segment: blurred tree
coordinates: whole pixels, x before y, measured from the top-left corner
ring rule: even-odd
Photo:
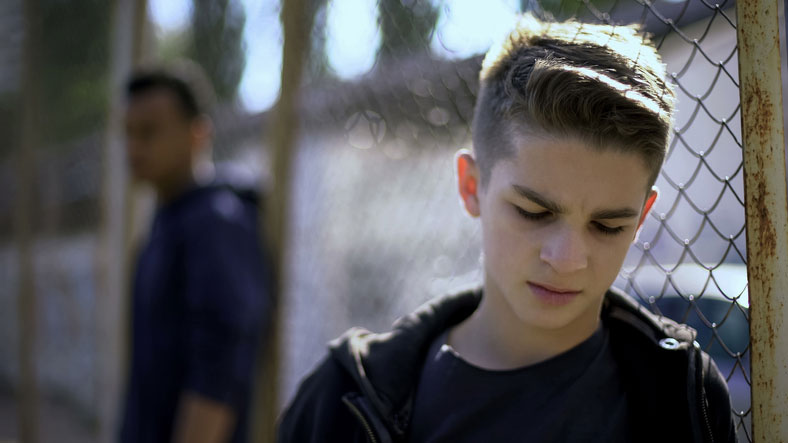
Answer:
[[[321,82],[326,80],[332,78],[332,73],[328,66],[328,60],[326,52],[327,6],[328,0],[309,0],[305,6],[307,9],[306,13],[312,17],[313,24],[311,34],[311,41],[305,75],[305,82]]]
[[[23,47],[25,25],[22,0],[7,0],[0,4],[0,161],[14,150],[19,138],[17,133],[20,126],[19,118],[20,114],[21,84],[20,80],[22,68]],[[0,232],[10,232],[1,228],[6,226],[0,225]]]
[[[243,40],[243,33],[246,20],[245,10],[238,0],[193,0],[192,17],[191,42],[186,55],[202,66],[213,85],[219,102],[231,101],[235,99],[240,81],[245,65],[245,46]]]
[[[599,11],[606,12],[613,6],[616,0],[520,0],[520,10],[523,12],[531,12],[540,18],[545,19],[553,18],[559,20],[563,20],[574,17],[587,17],[592,14],[592,10],[595,9]]]
[[[16,183],[14,195],[14,236],[18,263],[17,279],[18,359],[16,389],[19,412],[17,416],[20,440],[29,443],[39,443],[39,384],[37,375],[36,352],[37,322],[36,281],[33,248],[35,238],[32,228],[34,220],[33,209],[35,201],[34,193],[35,153],[40,148],[42,120],[41,80],[44,76],[42,51],[44,18],[42,0],[29,0],[24,3],[24,30],[21,75],[20,131],[15,166]]]
[[[381,60],[411,53],[426,52],[429,48],[429,43],[437,22],[438,12],[437,2],[429,0],[378,0],[379,21],[382,37],[381,45],[378,56]],[[313,20],[310,50],[305,75],[305,81],[313,83],[331,81],[334,77],[330,68],[325,50],[326,46],[327,14],[328,0],[308,0],[306,4],[307,12]]]
[[[174,60],[180,58],[186,57],[190,49],[191,41],[191,30],[187,27],[171,30],[159,35],[155,46],[158,58],[162,60]]]
[[[14,151],[19,138],[18,131],[20,123],[19,121],[20,94],[16,91],[0,94],[0,160],[4,159]],[[3,219],[0,220],[0,231],[7,232],[5,225],[1,223],[7,220]]]
[[[66,2],[59,0],[41,0],[39,6],[41,25],[38,29],[40,45],[40,67],[37,98],[40,102],[36,106],[40,114],[41,130],[41,142],[44,147],[64,146],[67,141],[82,137],[98,130],[105,121],[108,87],[107,80],[109,53],[109,17],[113,3],[103,0],[75,0]]]
[[[378,6],[379,10],[379,17],[382,39],[379,55],[379,59],[387,59],[411,53],[428,51],[431,37],[436,25],[438,16],[438,7],[429,0],[379,0]]]

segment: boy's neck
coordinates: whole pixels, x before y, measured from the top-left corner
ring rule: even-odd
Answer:
[[[191,168],[169,174],[165,179],[161,180],[154,185],[156,191],[158,204],[161,205],[166,205],[193,187],[196,183],[195,177]]]
[[[476,311],[465,321],[451,330],[448,337],[448,342],[465,360],[474,365],[488,370],[508,370],[532,365],[549,359],[569,350],[589,338],[599,326],[599,316],[594,317],[593,321],[587,320],[580,324],[574,323],[569,327],[558,329],[543,329],[524,324],[512,311],[503,298],[489,293],[485,289],[485,295]]]

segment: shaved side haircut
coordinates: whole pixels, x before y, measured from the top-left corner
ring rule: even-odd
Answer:
[[[596,149],[612,149],[640,156],[650,174],[649,187],[655,182],[668,151],[675,98],[672,86],[665,81],[665,68],[648,36],[640,33],[638,27],[589,24],[572,20],[560,23],[540,21],[531,15],[524,15],[507,38],[487,53],[480,74],[480,86],[472,126],[474,153],[481,172],[482,187],[486,185],[491,170],[498,160],[512,156],[516,148],[515,140],[522,136],[577,139]]]

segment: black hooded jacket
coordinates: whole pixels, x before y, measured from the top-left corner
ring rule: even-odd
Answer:
[[[330,353],[302,383],[296,396],[280,419],[277,442],[399,442],[407,440],[416,385],[430,344],[438,335],[469,317],[481,301],[481,291],[475,290],[439,298],[396,322],[391,333],[377,334],[358,328],[351,329],[330,343]],[[714,361],[694,343],[696,333],[692,328],[653,314],[622,292],[612,289],[605,296],[601,315],[609,329],[612,351],[623,375],[623,384],[628,396],[630,427],[636,435],[630,436],[633,442],[694,442],[719,443],[736,441],[727,386]]]

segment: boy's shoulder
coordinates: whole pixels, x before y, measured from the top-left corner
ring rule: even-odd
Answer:
[[[250,215],[255,215],[253,210],[255,203],[251,198],[246,198],[244,194],[228,185],[217,183],[203,185],[193,190],[188,206],[184,211],[190,222],[196,225],[239,224],[244,224],[248,223]]]
[[[472,289],[437,298],[397,321],[389,333],[373,333],[361,328],[352,328],[329,344],[329,354],[303,383],[280,423],[280,441],[310,441],[282,437],[297,432],[315,431],[329,422],[331,431],[362,429],[354,411],[366,420],[379,432],[399,434],[406,432],[414,392],[429,346],[438,335],[467,318],[477,308],[482,296],[481,289]],[[682,427],[689,432],[696,413],[687,403],[698,389],[692,383],[697,379],[713,398],[727,397],[727,387],[712,360],[697,348],[695,341],[696,333],[692,328],[652,313],[622,291],[612,289],[606,294],[601,316],[610,332],[610,343],[617,362],[622,366],[623,381],[634,405],[646,407],[656,414],[674,413],[681,409],[689,419]],[[727,427],[730,403],[723,401],[712,419],[722,427]],[[655,415],[641,414],[651,420]]]
[[[362,386],[368,383],[362,379],[369,379],[377,388],[400,384],[406,380],[415,380],[421,368],[424,356],[433,340],[445,331],[469,317],[479,305],[482,297],[482,288],[471,288],[433,299],[421,306],[412,313],[397,320],[389,332],[375,333],[359,327],[352,328],[329,343],[330,356]],[[601,316],[605,325],[609,328],[612,340],[630,348],[627,352],[638,352],[662,355],[664,351],[686,351],[696,347],[697,332],[692,328],[663,316],[656,315],[629,295],[616,288],[610,288],[605,295]],[[388,398],[397,398],[389,394]]]
[[[610,331],[610,341],[617,363],[621,369],[622,381],[632,404],[638,409],[639,413],[634,417],[635,427],[645,429],[653,428],[653,418],[668,413],[675,419],[673,424],[678,431],[677,435],[693,435],[693,441],[736,441],[735,431],[728,388],[725,379],[713,359],[701,349],[696,339],[697,331],[690,327],[663,316],[656,315],[622,291],[611,287],[605,298],[602,315]]]
[[[642,304],[637,302],[634,298],[618,288],[612,287],[606,293],[603,303],[601,316],[608,326],[614,326],[611,330],[611,335],[622,335],[649,343],[655,348],[672,350],[685,349],[694,346],[697,333],[694,329],[684,324],[679,323],[670,318],[653,313]],[[633,330],[639,333],[632,335]]]
[[[182,243],[189,245],[207,242],[217,244],[227,240],[238,243],[249,238],[248,245],[257,245],[258,227],[258,210],[254,199],[226,185],[213,183],[196,186],[185,193],[175,201],[159,209],[158,215],[170,236]]]
[[[328,435],[331,441],[355,441],[356,433],[365,428],[359,422],[359,416],[373,427],[376,435],[384,441],[390,432],[405,431],[412,394],[426,353],[431,341],[445,330],[467,318],[477,307],[481,299],[481,289],[472,289],[458,292],[429,301],[412,313],[396,321],[391,331],[384,333],[374,333],[362,328],[352,328],[329,343],[329,353],[301,384],[294,398],[281,418],[278,429],[278,441],[320,441]]]

